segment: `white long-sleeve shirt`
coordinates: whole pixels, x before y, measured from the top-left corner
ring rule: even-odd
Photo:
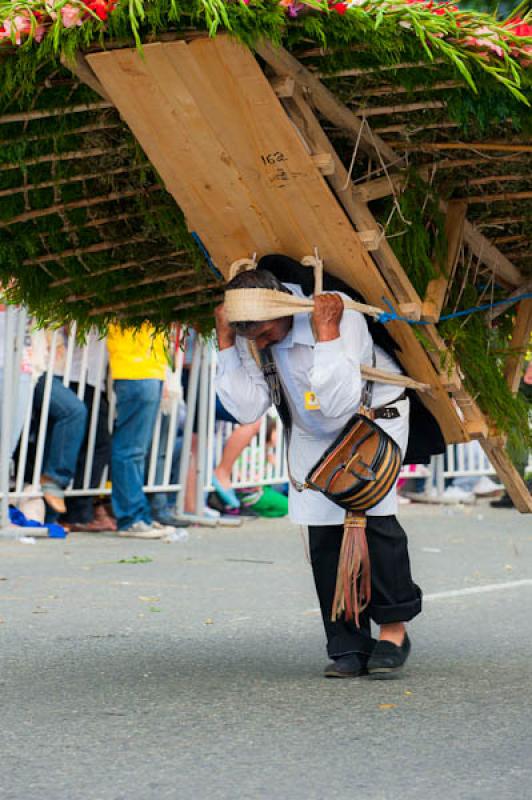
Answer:
[[[372,365],[373,342],[363,315],[358,312],[345,309],[341,320],[339,338],[326,342],[316,342],[312,331],[310,314],[295,314],[292,327],[285,339],[271,348],[292,416],[292,429],[288,454],[291,473],[295,480],[303,483],[308,472],[358,409],[363,385],[360,370],[361,364]],[[271,405],[270,393],[262,372],[249,351],[248,340],[237,336],[235,346],[221,351],[218,358],[217,390],[225,407],[242,423],[252,422],[260,418]],[[293,522],[306,525],[334,525],[343,523],[345,512],[319,492],[311,490],[299,492],[289,485],[289,514]],[[396,404],[400,418],[376,421],[400,446],[404,455],[408,438],[408,420],[409,400],[403,400]],[[390,403],[403,392],[399,387],[387,384],[374,383],[372,406],[379,407]],[[397,510],[396,487],[368,513],[379,516],[395,514]],[[399,366],[381,348],[375,347],[376,367],[400,374]],[[296,295],[303,296],[299,285],[285,284]]]

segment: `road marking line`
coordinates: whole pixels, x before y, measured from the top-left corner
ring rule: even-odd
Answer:
[[[491,592],[516,588],[526,586],[532,586],[532,579],[523,579],[520,580],[480,586],[440,592],[429,594],[425,594],[423,597],[424,600],[437,600]]]

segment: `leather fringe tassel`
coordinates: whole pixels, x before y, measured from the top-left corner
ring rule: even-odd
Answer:
[[[369,604],[371,597],[371,580],[370,563],[366,532],[366,517],[361,515],[348,512],[346,516],[339,560],[336,586],[332,609],[332,622],[343,614],[346,620],[354,620],[356,626],[359,627],[359,615]]]

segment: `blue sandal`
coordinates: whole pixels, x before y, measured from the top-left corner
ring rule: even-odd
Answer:
[[[227,488],[223,487],[215,475],[213,473],[212,479],[212,483],[215,490],[218,495],[223,501],[225,504],[231,508],[240,508],[240,502],[235,492],[232,488]]]

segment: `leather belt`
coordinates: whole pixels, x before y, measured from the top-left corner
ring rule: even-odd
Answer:
[[[406,392],[403,392],[401,395],[389,403],[376,409],[371,409],[371,415],[372,419],[394,419],[400,417],[400,413],[398,409],[394,407],[395,404],[407,398]]]

